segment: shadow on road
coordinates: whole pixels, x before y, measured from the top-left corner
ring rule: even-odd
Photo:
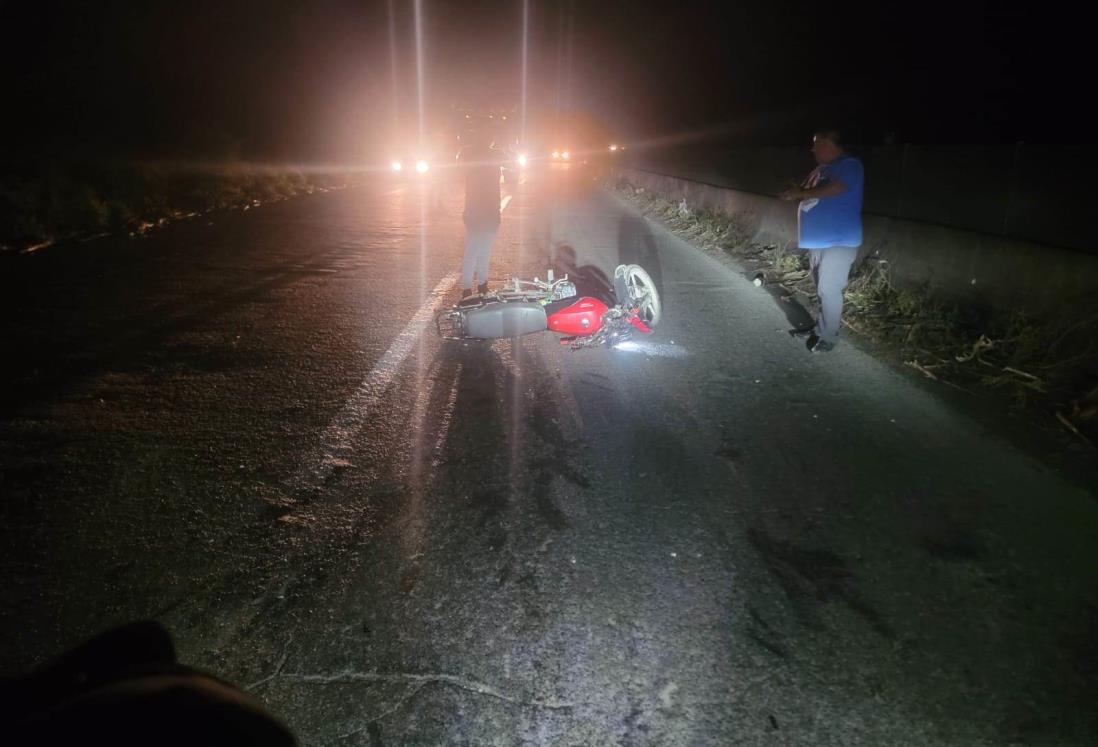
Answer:
[[[809,329],[815,325],[815,320],[812,315],[798,300],[796,295],[777,283],[764,283],[763,288],[774,300],[785,316],[792,329]],[[746,276],[753,280],[760,275],[759,271],[749,271]]]
[[[827,550],[802,547],[776,538],[756,526],[747,530],[747,538],[783,591],[801,627],[812,630],[824,630],[822,608],[828,603],[834,601],[844,604],[865,620],[874,632],[887,639],[896,639],[896,634],[884,618],[857,590],[852,572],[841,557]]]
[[[462,525],[445,530],[448,536],[467,537],[470,545],[505,555],[508,560],[517,554],[516,547],[533,547],[544,539],[543,533],[562,531],[571,526],[568,517],[555,501],[556,485],[569,484],[583,490],[589,487],[578,442],[566,435],[559,425],[565,418],[557,401],[553,377],[540,368],[528,342],[518,339],[499,343],[460,344],[448,347],[440,373],[446,380],[453,375],[455,398],[444,448],[438,455],[440,474],[432,488],[436,495],[446,495],[463,502],[467,514],[452,519]],[[513,535],[532,529],[538,535],[517,540]],[[534,519],[534,525],[525,525],[515,519],[522,514]],[[443,516],[441,509],[434,516]]]
[[[626,214],[621,217],[618,229],[618,264],[636,264],[641,266],[651,277],[658,293],[663,297],[662,267],[658,254],[658,245],[645,219],[637,216]]]
[[[568,276],[575,284],[579,295],[597,298],[611,305],[615,302],[615,298],[612,281],[602,269],[590,264],[578,265],[575,248],[568,244],[558,242],[551,250],[550,262],[555,274],[559,277]]]

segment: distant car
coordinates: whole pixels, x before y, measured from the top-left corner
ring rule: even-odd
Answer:
[[[394,174],[411,177],[421,177],[429,173],[433,164],[429,154],[411,150],[395,154],[391,157],[389,164],[390,171]]]
[[[388,168],[391,173],[402,178],[415,179],[423,179],[438,175],[452,165],[459,146],[456,142],[452,143],[445,137],[441,135],[432,138],[428,138],[421,144],[414,143],[398,144],[389,151]]]

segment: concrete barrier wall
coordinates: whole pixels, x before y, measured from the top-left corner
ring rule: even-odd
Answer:
[[[1039,316],[1062,313],[1081,302],[1098,300],[1098,255],[926,223],[868,214],[864,216],[864,241],[861,256],[873,255],[889,261],[893,282],[906,287],[926,286],[938,297],[958,303],[1009,310],[1022,309]],[[796,205],[770,197],[637,169],[623,169],[621,175],[636,186],[678,202],[684,198],[691,209],[706,208],[722,211],[745,225],[756,242],[796,247]]]
[[[1098,253],[1098,243],[1093,236],[1092,182],[1098,170],[1098,149],[1089,146],[1015,145],[906,145],[855,147],[852,152],[864,162],[866,173],[866,211],[871,214]],[[793,180],[802,180],[815,165],[807,147],[769,146],[721,146],[714,143],[637,151],[631,154],[628,166],[746,192],[776,197]]]

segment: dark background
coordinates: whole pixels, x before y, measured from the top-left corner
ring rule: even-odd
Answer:
[[[633,119],[672,133],[682,127],[728,124],[733,136],[782,144],[825,121],[846,127],[856,141],[881,142],[891,132],[900,141],[927,142],[1065,141],[1084,136],[1077,117],[1080,73],[1087,68],[1079,14],[1039,3],[941,2],[899,3],[808,3],[780,1],[760,3],[704,3],[614,4],[613,22],[582,24],[593,29],[592,43],[583,45],[609,74],[597,79],[599,89],[618,92],[613,106]]]
[[[1084,117],[1091,39],[1081,12],[1065,4],[972,2],[900,4],[761,2],[735,3],[535,0],[531,2],[529,102],[532,115],[560,108],[584,110],[635,141],[715,140],[724,143],[795,144],[821,124],[844,126],[857,142],[969,143],[1084,142],[1091,138]],[[9,2],[0,3],[0,84],[4,99],[2,148],[9,155],[112,153],[224,155],[230,153],[269,158],[357,158],[379,132],[415,111],[412,0],[394,0],[399,76],[395,88],[390,74],[389,19],[386,2],[338,0],[312,2],[221,0],[217,2]],[[432,112],[457,104],[520,106],[521,0],[448,2],[425,0],[425,97]]]

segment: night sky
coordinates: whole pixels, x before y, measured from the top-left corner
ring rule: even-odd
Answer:
[[[891,135],[901,142],[1085,141],[1090,137],[1079,113],[1090,67],[1083,20],[1065,5],[1006,3],[739,3],[531,0],[529,102],[531,117],[561,108],[583,111],[633,139],[703,133],[726,142],[784,143],[805,140],[806,131],[823,124],[844,126],[855,140],[876,144]],[[246,156],[279,158],[353,158],[394,123],[387,2],[374,0],[311,2],[19,2],[0,3],[0,65],[5,102],[3,148],[10,154],[221,154],[234,148]],[[520,106],[522,1],[425,1],[425,99],[434,113],[461,104]],[[398,48],[397,113],[409,120],[416,104],[411,0],[393,0]]]

